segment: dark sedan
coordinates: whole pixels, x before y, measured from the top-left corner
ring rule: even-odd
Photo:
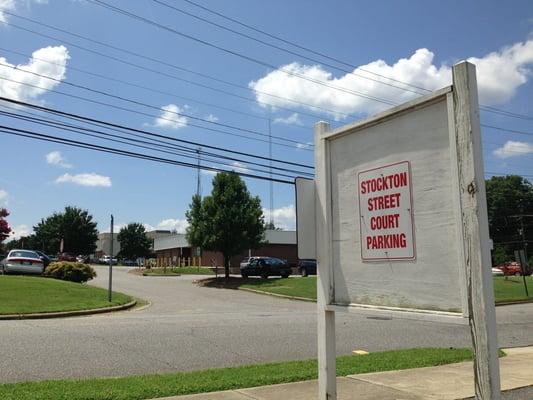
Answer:
[[[302,277],[306,277],[309,275],[316,275],[317,271],[317,267],[316,260],[312,259],[302,259],[298,261],[298,271],[301,275]]]
[[[271,276],[281,276],[282,278],[286,278],[292,273],[291,268],[286,261],[271,257],[253,257],[248,264],[240,266],[241,275],[244,279],[250,276],[260,276],[265,279]]]

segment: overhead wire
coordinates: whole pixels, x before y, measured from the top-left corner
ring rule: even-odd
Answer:
[[[345,88],[340,86],[332,85],[325,81],[309,77],[284,68],[279,68],[272,64],[233,50],[215,44],[209,41],[201,39],[192,35],[184,33],[165,25],[139,15],[115,6],[100,0],[85,0],[89,2],[130,18],[146,23],[179,36],[193,41],[218,50],[225,53],[247,60],[256,64],[264,66],[307,81],[352,95],[388,105],[397,105],[398,103],[390,100],[371,95],[355,90]]]
[[[16,136],[24,137],[76,147],[88,149],[106,153],[116,154],[125,156],[180,166],[216,172],[233,172],[241,176],[246,177],[263,180],[287,184],[294,185],[294,181],[266,177],[233,170],[234,171],[203,165],[199,165],[195,163],[190,163],[153,156],[148,155],[89,143],[40,133],[32,131],[0,125],[0,132]]]
[[[5,10],[0,7],[0,10],[5,13],[60,32],[65,33],[102,46],[131,55],[181,71],[195,75],[244,90],[275,98],[325,113],[339,115],[347,117],[352,114],[331,110],[324,107],[318,106],[266,92],[261,91],[254,89],[202,73],[188,69],[148,56],[115,46],[55,27]],[[18,25],[5,20],[4,24],[11,26],[15,28],[35,35],[48,38],[111,60],[130,66],[193,85],[251,102],[270,107],[274,107],[291,112],[296,112],[316,118],[324,118],[319,115],[289,108],[281,105],[268,103],[257,99],[253,99],[207,85],[196,82],[144,66],[112,56],[59,38]],[[334,121],[326,119],[329,123]]]
[[[0,80],[3,80],[35,88],[54,93],[99,105],[116,109],[136,114],[169,121],[175,123],[176,123],[176,119],[171,119],[158,115],[151,114],[136,110],[97,100],[91,99],[85,97],[64,92],[54,89],[50,89],[0,76]],[[187,123],[187,126],[190,126],[202,129],[206,131],[221,133],[250,140],[266,143],[270,142],[267,140],[222,130],[199,125],[191,123]],[[298,142],[295,146],[283,143],[280,143],[272,141],[273,144],[280,146],[307,151],[313,151],[308,149],[308,145]]]
[[[84,127],[68,124],[48,118],[28,117],[0,110],[0,114],[9,117],[41,125],[58,128],[71,132],[133,146],[144,148],[169,154],[173,154],[192,159],[197,159],[199,153],[203,156],[202,160],[209,162],[240,169],[245,169],[258,172],[269,173],[270,166],[254,162],[210,153],[199,150],[186,147],[173,145],[163,141],[154,139],[150,139],[150,141],[130,138]],[[305,175],[313,176],[310,173],[276,166],[271,166],[272,169],[296,174],[296,176]],[[294,178],[294,175],[288,175],[276,172],[272,173],[276,175]],[[233,164],[218,160],[216,158],[226,159],[236,161]],[[255,165],[267,168],[267,170],[260,170],[253,167],[249,167],[249,165]],[[127,134],[143,138],[143,136],[129,133]],[[158,147],[149,147],[142,145],[145,144]],[[164,150],[161,148],[168,149],[172,149],[173,151]],[[114,138],[117,139],[111,139],[107,136]],[[119,139],[125,139],[127,142]]]
[[[230,153],[253,158],[285,164],[292,165],[303,168],[314,169],[313,166],[292,161],[268,157],[257,154],[230,149],[189,140],[158,134],[147,130],[130,127],[123,125],[81,115],[35,104],[0,96],[0,100],[12,104],[23,107],[27,107],[32,109],[65,117],[88,123],[93,123],[102,126],[120,129],[162,139],[167,139],[174,142],[183,143],[190,145],[203,147],[208,149]]]

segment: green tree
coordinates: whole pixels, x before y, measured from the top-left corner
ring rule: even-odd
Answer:
[[[134,260],[140,257],[145,257],[149,255],[151,247],[151,240],[147,237],[145,227],[140,223],[131,223],[126,226],[121,228],[117,238],[120,243],[120,247],[121,249],[119,255],[122,257]]]
[[[195,196],[186,215],[189,225],[186,232],[187,239],[192,246],[223,253],[225,276],[229,278],[229,265],[231,257],[240,253],[247,249],[259,247],[264,235],[265,225],[259,197],[252,197],[245,184],[235,172],[219,173],[213,178],[213,188],[210,196],[206,196],[201,202],[199,198]]]
[[[533,185],[523,177],[515,175],[509,175],[505,176],[495,176],[486,181],[487,202],[490,234],[490,236],[494,243],[493,257],[495,264],[502,261],[509,261],[514,259],[514,250],[524,248],[522,238],[522,224],[524,228],[524,238],[529,244],[533,243],[533,218],[529,216],[533,215]]]
[[[51,254],[59,252],[61,240],[63,240],[63,251],[75,254],[91,254],[95,252],[98,233],[96,227],[96,223],[88,212],[77,207],[67,206],[63,212],[59,213],[55,213],[38,223],[34,228],[35,244],[44,251]]]

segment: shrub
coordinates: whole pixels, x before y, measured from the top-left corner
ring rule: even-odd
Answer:
[[[77,262],[67,262],[62,261],[58,262],[54,262],[48,265],[43,274],[45,276],[63,280],[81,283],[85,282],[96,277],[96,272],[92,267],[86,264]]]

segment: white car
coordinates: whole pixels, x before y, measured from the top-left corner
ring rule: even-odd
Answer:
[[[495,276],[503,276],[504,274],[502,270],[498,268],[494,267],[492,267],[492,275]]]
[[[43,261],[36,252],[28,250],[11,250],[1,264],[1,271],[4,273],[12,273],[10,272],[19,273],[42,274],[44,270],[44,263]]]

